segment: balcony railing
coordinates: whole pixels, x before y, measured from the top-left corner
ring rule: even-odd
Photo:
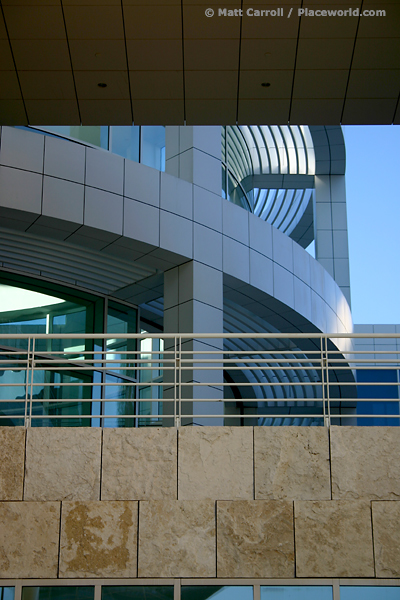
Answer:
[[[141,335],[113,334],[24,335],[0,334],[0,425],[49,426],[112,426],[257,425],[331,425],[400,424],[399,402],[400,334],[167,334],[146,334]]]

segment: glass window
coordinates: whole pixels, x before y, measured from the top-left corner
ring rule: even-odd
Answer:
[[[135,419],[129,418],[129,415],[135,415],[136,379],[135,353],[136,349],[136,340],[123,338],[111,338],[106,341],[107,359],[113,361],[105,375],[105,382],[113,385],[105,387],[104,415],[110,417],[104,420],[104,427],[135,427]],[[107,333],[118,334],[136,333],[137,321],[137,309],[129,308],[109,300],[107,315]]]
[[[332,600],[333,596],[332,586],[261,586],[261,600]]]
[[[174,586],[102,586],[102,600],[173,600],[174,596]]]
[[[39,587],[22,587],[22,600],[94,600],[94,587],[84,586],[43,586]]]
[[[4,587],[0,586],[0,600],[14,600],[14,587]]]
[[[357,417],[357,425],[362,426],[400,426],[400,419],[393,415],[399,415],[399,399],[398,372],[394,370],[378,368],[374,369],[371,365],[371,368],[358,369],[356,372],[357,382],[364,384],[371,383],[371,385],[357,385],[357,392],[358,398],[365,399],[381,399],[381,400],[365,402],[361,401],[357,401],[357,414],[362,415],[371,415],[371,417]],[[388,415],[388,417],[375,417],[372,415]],[[395,353],[392,358],[396,358]],[[368,358],[367,354],[364,358]],[[382,383],[386,385],[378,385]]]
[[[106,372],[98,369],[96,361],[103,343],[94,345],[92,340],[81,339],[80,334],[104,331],[105,318],[104,311],[105,301],[88,294],[71,295],[71,290],[50,284],[44,288],[43,282],[11,277],[0,277],[0,333],[5,335],[0,344],[0,425],[23,425],[25,414],[30,417],[32,426],[100,426],[100,418],[90,419],[91,415],[100,415],[102,394],[101,382],[115,383],[106,390],[111,400],[108,414],[118,415],[111,426],[134,426],[135,421],[126,416],[136,414],[136,371],[135,360],[136,340],[109,338],[106,346],[110,358],[115,361]],[[106,323],[109,334],[121,334],[136,333],[137,321],[137,309],[109,300]],[[72,334],[77,337],[64,340],[43,338],[35,340],[35,370],[31,370],[31,365],[27,339],[16,339],[15,334],[48,334]],[[29,350],[33,351],[33,342],[29,341]]]
[[[141,153],[140,162],[146,165],[165,172],[165,127],[159,126],[141,126]]]
[[[111,151],[130,160],[137,162],[139,162],[139,150],[140,126],[113,126],[111,129]]]
[[[400,600],[400,587],[376,586],[340,586],[340,596],[341,600]]]
[[[37,126],[37,129],[60,135],[60,136],[73,138],[87,144],[100,147],[104,149],[108,149],[108,126]]]
[[[181,600],[240,600],[253,600],[253,586],[182,586],[181,591]]]

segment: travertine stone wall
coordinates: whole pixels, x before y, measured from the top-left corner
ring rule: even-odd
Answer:
[[[330,474],[328,429],[320,427],[256,427],[254,431],[255,499],[326,500],[331,499],[330,482]]]
[[[217,569],[219,577],[232,577],[233,572],[239,573],[243,577],[258,577],[262,578],[277,577],[291,578],[295,576],[294,557],[293,502],[281,501],[217,501]]]
[[[118,502],[108,501],[98,502],[63,502],[62,506],[59,577],[137,577],[137,545],[138,501],[122,501]]]
[[[25,428],[21,427],[10,428],[8,427],[0,427],[0,501],[22,500],[23,496],[24,472],[25,446]]]
[[[397,458],[400,454],[400,428],[396,427],[389,428],[379,427],[331,427],[332,476],[332,497],[336,499],[347,498],[359,499],[396,500],[400,499],[400,462]]]
[[[129,428],[125,429],[103,429],[102,479],[102,500],[154,500],[172,498],[176,498],[177,490],[177,437],[175,428],[158,428],[152,429]]]
[[[400,577],[400,475],[398,463],[400,430],[394,427],[270,428],[190,427],[182,428],[111,430],[62,428],[0,428],[0,578],[29,578],[220,577],[225,578]]]
[[[318,501],[314,502],[302,501],[295,502],[296,560],[296,574],[300,577],[374,577],[374,567],[370,504],[364,501],[332,500],[334,501]]]
[[[189,427],[180,429],[178,439],[179,448],[178,469],[178,499],[198,499],[203,498],[227,500],[253,499],[253,427]]]
[[[26,453],[24,499],[30,501],[75,500],[100,500],[100,472],[102,433],[100,429],[85,428],[84,432],[79,428],[28,428],[26,439]]]

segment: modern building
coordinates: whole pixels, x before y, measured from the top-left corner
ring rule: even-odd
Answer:
[[[0,600],[231,599],[235,600],[399,598],[400,592],[400,470],[394,458],[400,447],[399,408],[399,327],[381,333],[366,325],[354,330],[365,337],[354,338],[351,308],[345,186],[345,150],[340,123],[385,123],[398,121],[398,5],[375,7],[356,1],[363,14],[311,17],[297,1],[275,15],[251,16],[246,1],[225,16],[217,5],[161,4],[93,0],[84,5],[73,0],[37,2],[1,1],[0,196]]]

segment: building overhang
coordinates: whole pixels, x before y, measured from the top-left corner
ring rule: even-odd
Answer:
[[[400,123],[399,95],[400,89],[400,7],[397,3],[351,1],[351,9],[341,1],[325,6],[297,0],[272,4],[269,0],[257,7],[248,0],[231,0],[228,10],[214,0],[192,3],[187,0],[149,1],[140,4],[132,0],[92,0],[88,3],[66,0],[4,0],[0,7],[0,124],[62,125],[137,124],[206,125],[221,124],[303,124],[316,125]],[[337,16],[321,14],[326,9],[340,11]],[[380,14],[358,16],[364,11],[385,11]]]

